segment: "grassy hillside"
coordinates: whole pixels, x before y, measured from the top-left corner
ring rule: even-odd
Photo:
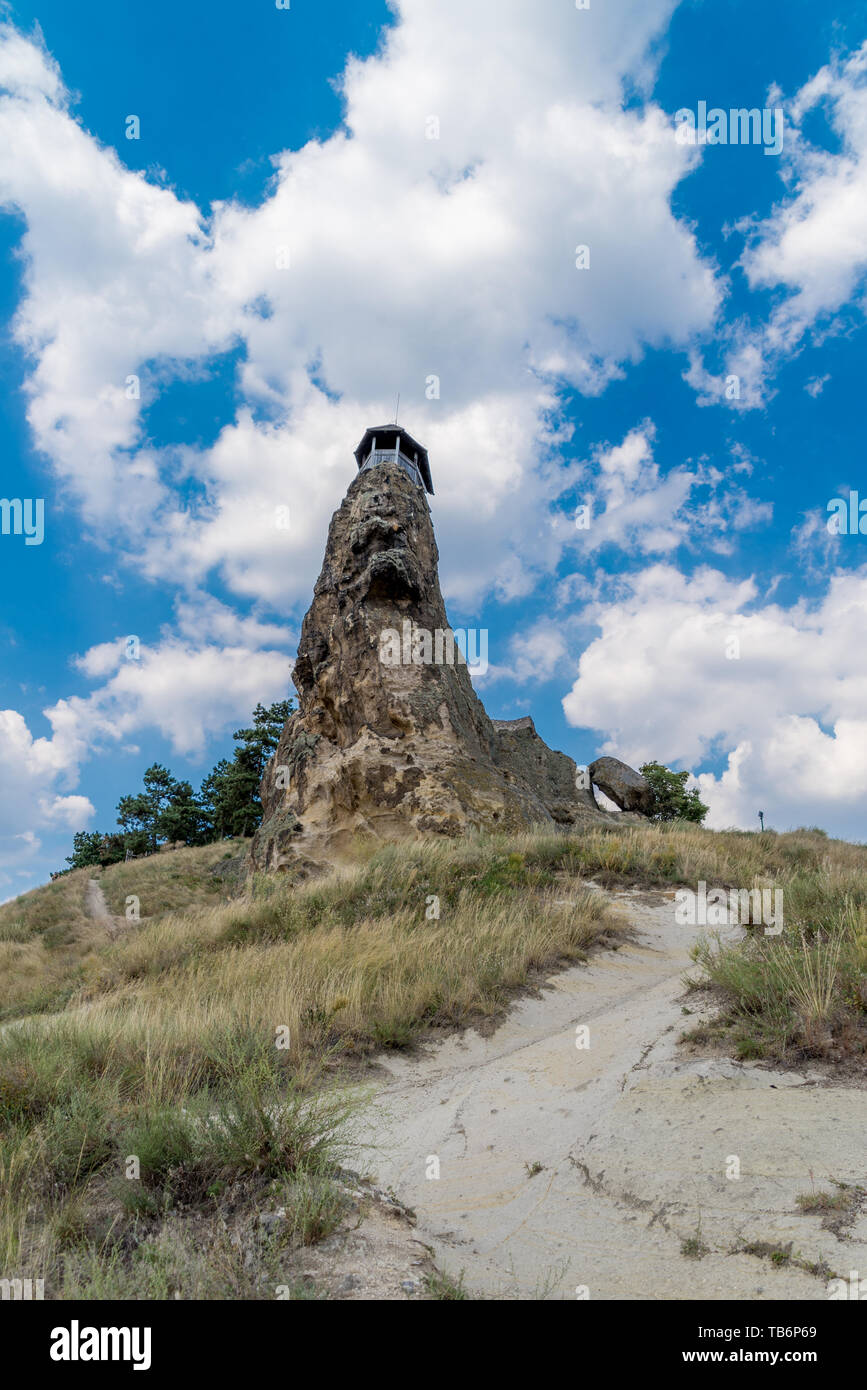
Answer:
[[[46,1280],[46,1296],[272,1298],[275,1285],[292,1286],[292,1252],[343,1220],[345,1199],[333,1175],[351,1106],[340,1088],[377,1047],[406,1047],[426,1031],[494,1019],[517,991],[622,930],[603,897],[586,888],[588,877],[601,884],[783,886],[786,930],[778,939],[750,929],[739,946],[700,948],[696,963],[721,1003],[717,1037],[742,1055],[855,1057],[864,1050],[867,1015],[867,849],[829,841],[819,833],[716,834],[694,827],[618,827],[613,824],[574,835],[546,833],[390,846],[319,882],[296,884],[284,877],[231,886],[211,872],[226,847],[186,851],[108,869],[100,880],[113,911],[137,895],[143,916],[113,940],[84,916],[83,870],[0,910],[2,1001],[9,1023],[0,1033],[0,1271]],[[276,1203],[288,1212],[278,1240],[265,1240],[249,1225],[258,1210]]]
[[[188,908],[221,902],[236,891],[237,879],[231,868],[228,877],[214,871],[228,868],[246,857],[250,840],[222,841],[198,848],[174,850],[112,866],[103,872],[100,881],[111,912],[123,915],[127,898],[134,895],[139,901],[141,917],[154,921]]]
[[[168,852],[108,867],[76,870],[0,906],[0,1020],[61,1007],[78,991],[82,976],[109,943],[105,929],[91,920],[85,905],[85,892],[89,879],[98,879],[111,912],[123,917],[128,897],[137,897],[141,917],[152,923],[186,909],[225,901],[239,891],[238,877],[232,872],[233,860],[245,855],[250,841],[240,840]]]

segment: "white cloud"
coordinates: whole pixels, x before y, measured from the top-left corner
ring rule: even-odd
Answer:
[[[830,379],[830,374],[825,374],[810,379],[805,385],[804,390],[815,399],[821,394],[825,386]]]
[[[764,810],[770,824],[817,823],[853,836],[866,837],[863,807],[867,793],[867,648],[861,640],[867,620],[867,568],[833,576],[825,596],[812,606],[803,600],[790,608],[759,602],[754,581],[735,582],[708,568],[687,578],[669,566],[659,565],[617,583],[619,594],[612,602],[596,601],[585,614],[601,631],[581,657],[578,677],[562,704],[570,724],[597,729],[605,735],[604,749],[635,765],[652,758],[700,773],[699,785],[711,808],[710,825],[754,825],[758,808]],[[702,769],[720,758],[727,764],[721,776]]]
[[[828,513],[814,510],[805,514],[800,522],[793,528],[790,548],[797,558],[801,572],[808,581],[827,583],[828,574],[839,564],[841,540],[844,545],[846,539],[828,532]]]
[[[826,333],[838,331],[845,312],[863,323],[865,273],[867,269],[867,42],[849,56],[835,56],[787,104],[785,114],[786,140],[779,171],[785,185],[785,194],[766,219],[747,218],[735,228],[748,238],[739,263],[752,290],[778,292],[766,321],[753,324],[744,319],[719,329],[723,341],[727,343],[725,372],[716,376],[705,367],[698,347],[693,346],[686,378],[699,393],[700,405],[726,400],[736,409],[750,409],[765,404],[774,393],[770,382],[777,368],[802,349],[810,333],[818,343]],[[840,144],[833,151],[811,143],[804,132],[806,119],[822,110]],[[829,377],[816,375],[804,388],[817,396]],[[726,382],[732,374],[739,378],[736,397],[726,397]]]
[[[59,826],[75,831],[87,825],[96,813],[95,807],[87,797],[79,795],[56,796],[51,800],[40,800],[39,807],[46,825]]]
[[[29,98],[46,97],[59,106],[64,102],[65,95],[58,66],[39,44],[41,36],[38,27],[33,40],[29,39],[10,26],[4,26],[0,31],[0,89],[9,89]]]
[[[630,431],[619,445],[600,445],[587,463],[574,467],[576,495],[589,510],[586,519],[576,512],[574,542],[589,556],[611,543],[647,556],[669,554],[680,546],[709,548],[719,554],[732,551],[734,534],[768,522],[772,515],[772,504],[754,501],[722,471],[702,460],[692,465],[680,465],[663,474],[654,457],[655,427],[647,421]],[[749,471],[742,456],[736,455],[734,472]]]
[[[558,558],[558,540],[548,529],[549,487],[535,466],[549,439],[549,415],[563,389],[596,392],[651,346],[685,344],[712,323],[719,299],[711,267],[702,264],[691,229],[671,214],[670,195],[696,157],[673,140],[669,121],[651,104],[623,109],[623,84],[647,92],[653,69],[647,48],[669,19],[676,0],[622,0],[583,12],[553,0],[529,8],[519,0],[443,0],[434,13],[421,0],[397,0],[395,25],[376,57],[347,64],[345,128],[328,140],[275,156],[275,183],[259,207],[219,204],[207,226],[194,206],[126,169],[71,119],[51,63],[7,27],[0,38],[10,49],[7,96],[0,98],[0,197],[25,215],[26,290],[15,333],[32,357],[30,420],[37,441],[101,535],[120,535],[150,575],[199,584],[215,571],[236,592],[285,604],[306,598],[316,573],[325,523],[352,475],[351,449],[365,426],[389,417],[399,389],[404,418],[431,448],[440,506],[454,539],[443,560],[447,588],[467,603],[486,590],[519,595]],[[161,452],[144,443],[141,412],[165,379],[235,343],[243,345],[237,416],[211,449]],[[191,476],[204,488],[193,509],[174,490]],[[591,246],[591,270],[575,269],[576,245]],[[129,374],[142,375],[142,400],[126,399]],[[278,504],[291,510],[288,531],[271,524]],[[439,376],[441,398],[428,401],[425,383]],[[431,115],[439,120],[439,139],[426,139]],[[277,266],[280,247],[289,247],[289,269]]]
[[[291,662],[286,652],[275,649],[292,639],[289,630],[237,614],[211,596],[198,593],[177,603],[177,625],[165,628],[156,643],[141,641],[131,656],[124,638],[94,646],[77,659],[75,664],[88,677],[105,681],[87,697],[74,696],[61,700],[45,714],[78,760],[97,747],[128,740],[132,734],[151,728],[160,732],[180,755],[197,756],[209,738],[223,731],[229,722],[247,716],[257,703],[271,703],[290,694]]]
[[[246,715],[258,702],[269,703],[288,695],[290,663],[285,654],[273,651],[254,652],[244,646],[210,646],[199,648],[178,639],[166,638],[154,649],[143,648],[140,661],[122,661],[114,675],[92,695],[61,700],[47,714],[55,726],[89,752],[100,746],[125,739],[139,730],[158,730],[179,754],[192,757],[201,754],[207,740],[222,731],[233,718]]]
[[[773,314],[767,335],[771,346],[780,351],[792,350],[815,320],[837,311],[852,298],[867,269],[867,42],[847,59],[837,58],[818,72],[797,94],[788,114],[799,128],[806,116],[821,105],[841,143],[840,152],[829,152],[811,145],[800,133],[791,146],[791,176],[795,195],[780,205],[769,219],[758,227],[757,239],[744,255],[743,265],[752,287],[786,286],[792,294]]]
[[[291,660],[279,647],[291,638],[285,629],[236,614],[208,595],[195,594],[179,603],[176,629],[166,628],[155,644],[141,643],[139,660],[127,659],[125,638],[94,645],[74,663],[87,678],[101,682],[89,695],[65,697],[43,711],[52,731],[49,737],[34,737],[19,711],[0,710],[0,867],[17,868],[22,855],[32,859],[41,848],[37,831],[83,830],[97,813],[88,797],[73,793],[83,764],[98,753],[118,748],[135,754],[129,737],[140,732],[157,731],[179,756],[197,757],[208,740],[247,718],[255,705],[285,699],[291,692]]]
[[[69,747],[60,740],[33,737],[23,717],[15,710],[0,710],[0,785],[4,794],[0,798],[0,883],[12,881],[1,870],[18,873],[38,855],[41,845],[37,830],[63,826],[72,830],[84,828],[95,809],[85,796],[65,794],[65,789],[76,780]]]
[[[574,666],[570,659],[567,628],[553,620],[541,619],[531,626],[511,637],[508,644],[506,660],[502,663],[492,662],[483,676],[473,675],[473,684],[481,688],[501,679],[508,679],[520,684],[549,681],[564,664]]]
[[[144,448],[128,458],[125,452],[140,444],[139,401],[127,399],[126,378],[152,359],[195,356],[225,344],[230,325],[210,298],[200,218],[196,208],[124,168],[114,153],[98,146],[70,115],[52,63],[8,26],[0,26],[0,68],[6,93],[0,95],[0,204],[23,211],[28,225],[23,240],[25,293],[14,322],[14,335],[33,363],[26,387],[30,399],[28,416],[36,443],[85,510],[88,521],[103,528],[137,530],[165,494],[154,455]]]

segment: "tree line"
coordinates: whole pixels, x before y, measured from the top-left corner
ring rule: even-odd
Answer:
[[[156,762],[144,772],[142,791],[121,797],[117,805],[117,827],[109,832],[76,832],[64,874],[72,869],[122,861],[129,855],[140,856],[156,852],[162,844],[202,845],[230,837],[252,835],[262,821],[262,808],[258,790],[266,764],[276,750],[285,722],[295,705],[288,698],[266,708],[259,703],[252,715],[251,727],[237,730],[233,735],[236,745],[232,759],[222,758],[203,780],[197,792],[189,781],[176,779],[167,768]]]
[[[64,874],[76,868],[105,865],[156,852],[164,844],[203,845],[227,838],[251,836],[262,822],[262,807],[258,790],[266,765],[277,748],[283,727],[295,704],[287,698],[266,708],[259,703],[253,713],[251,726],[237,731],[232,736],[237,746],[231,759],[221,759],[202,781],[197,793],[188,781],[176,779],[168,769],[156,762],[144,772],[142,791],[121,797],[117,805],[117,827],[110,832],[76,832]],[[648,814],[655,821],[683,819],[701,823],[708,809],[700,800],[697,790],[686,791],[687,772],[675,772],[653,761],[639,769],[650,785],[654,802]]]

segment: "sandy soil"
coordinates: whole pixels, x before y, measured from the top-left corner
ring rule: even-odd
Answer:
[[[85,894],[85,908],[89,916],[98,923],[104,926],[110,936],[115,937],[118,932],[127,928],[129,924],[124,916],[113,916],[110,912],[101,884],[95,879],[90,879],[86,885]]]
[[[826,1084],[819,1073],[776,1072],[765,1066],[694,1056],[676,1042],[682,1030],[702,1019],[683,983],[697,929],[676,924],[671,899],[626,893],[615,895],[637,930],[632,940],[554,978],[540,997],[521,999],[494,1033],[453,1036],[419,1056],[384,1055],[384,1076],[367,1113],[357,1167],[417,1212],[416,1237],[431,1247],[438,1267],[464,1277],[471,1294],[497,1298],[682,1299],[827,1299],[829,1278],[867,1270],[867,1205],[859,1200],[850,1218],[828,1230],[820,1215],[801,1215],[795,1198],[814,1189],[834,1191],[833,1180],[867,1188],[867,1090]],[[697,1259],[683,1252],[684,1243],[696,1238],[708,1250]],[[577,1048],[578,1028],[589,1028],[589,1047]]]

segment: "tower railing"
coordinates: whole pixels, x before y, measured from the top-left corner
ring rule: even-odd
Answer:
[[[402,452],[396,454],[394,448],[383,450],[376,450],[372,451],[362,466],[360,473],[381,463],[390,462],[398,462],[408,474],[414,483],[422,489],[423,485],[420,473],[415,463]]]

